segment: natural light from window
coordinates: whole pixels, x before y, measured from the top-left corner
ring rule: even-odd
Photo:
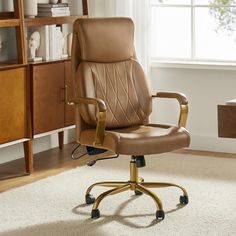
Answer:
[[[236,61],[236,0],[155,0],[151,0],[151,56],[153,59],[203,61]]]

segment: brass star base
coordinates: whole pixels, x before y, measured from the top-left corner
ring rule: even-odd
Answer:
[[[111,187],[113,188],[99,195],[96,199],[92,198],[90,202],[85,201],[89,204],[93,203],[92,212],[98,211],[98,207],[100,203],[105,197],[123,192],[128,190],[135,191],[136,195],[142,194],[143,193],[149,196],[153,199],[156,204],[158,212],[159,211],[163,211],[163,206],[161,201],[159,197],[154,193],[147,188],[154,188],[173,187],[171,186],[176,187],[182,190],[183,194],[184,195],[180,197],[187,199],[187,201],[185,202],[180,200],[182,204],[187,204],[188,202],[188,195],[186,190],[182,187],[178,185],[173,183],[155,182],[144,182],[144,178],[138,177],[138,169],[136,163],[134,159],[132,159],[130,163],[130,180],[126,182],[98,182],[93,184],[88,188],[86,192],[86,196],[91,196],[93,195],[90,195],[91,190],[96,186]],[[99,218],[100,214],[100,212],[98,217],[93,217],[92,215],[92,218]]]

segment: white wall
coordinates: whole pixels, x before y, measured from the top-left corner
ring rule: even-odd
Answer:
[[[97,17],[115,16],[115,12],[116,2],[113,0],[89,0],[89,4],[90,16]]]
[[[236,70],[196,69],[172,68],[151,68],[151,84],[153,92],[160,91],[177,91],[185,93],[187,95],[189,102],[189,115],[187,124],[187,128],[190,132],[191,136],[191,149],[216,151],[223,152],[229,152],[236,153],[236,139],[218,138],[217,117],[217,105],[222,104],[226,101],[236,97]],[[155,103],[155,110],[151,119],[160,122],[168,121],[169,123],[173,123],[177,121],[176,111],[178,111],[177,106],[177,102],[171,101],[165,101],[162,99]]]

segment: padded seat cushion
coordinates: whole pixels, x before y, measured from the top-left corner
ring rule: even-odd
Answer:
[[[150,124],[144,125],[131,127],[117,130],[112,130],[106,131],[103,144],[100,148],[108,149],[118,154],[131,155],[142,155],[155,154],[167,152],[186,147],[188,147],[190,143],[190,137],[188,132],[185,128],[166,125]],[[93,146],[93,143],[95,135],[95,129],[88,129],[81,132],[80,139],[80,144],[88,146]]]

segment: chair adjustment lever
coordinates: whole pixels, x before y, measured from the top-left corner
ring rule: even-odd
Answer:
[[[86,146],[87,152],[90,155],[95,155],[103,153],[107,151],[106,149],[102,149],[89,146]],[[88,166],[93,166],[97,161],[104,160],[113,159],[118,157],[120,155],[116,155],[116,156],[109,157],[99,158],[95,160],[93,160],[87,163]]]
[[[75,155],[77,150],[81,147],[81,144],[78,144],[73,150],[71,154],[71,159],[75,160],[79,159],[87,154],[87,152],[79,155],[80,156],[77,156]]]
[[[84,153],[77,156],[75,154],[78,149],[83,145],[79,144],[74,149],[71,154],[71,158],[74,160],[75,160],[79,159],[88,154],[89,156],[96,155],[103,153],[107,151],[106,149],[101,149],[88,146],[86,146],[86,148],[87,152]],[[99,158],[95,160],[90,161],[86,164],[89,166],[93,166],[97,161],[103,160],[106,160],[111,159],[118,158],[119,154],[118,154],[115,156],[109,157]]]
[[[109,157],[105,158],[107,157],[97,159],[89,162],[86,164],[89,166],[94,166],[92,165],[96,164],[97,161],[105,160],[118,158],[119,156],[119,154],[118,154],[115,156]]]

